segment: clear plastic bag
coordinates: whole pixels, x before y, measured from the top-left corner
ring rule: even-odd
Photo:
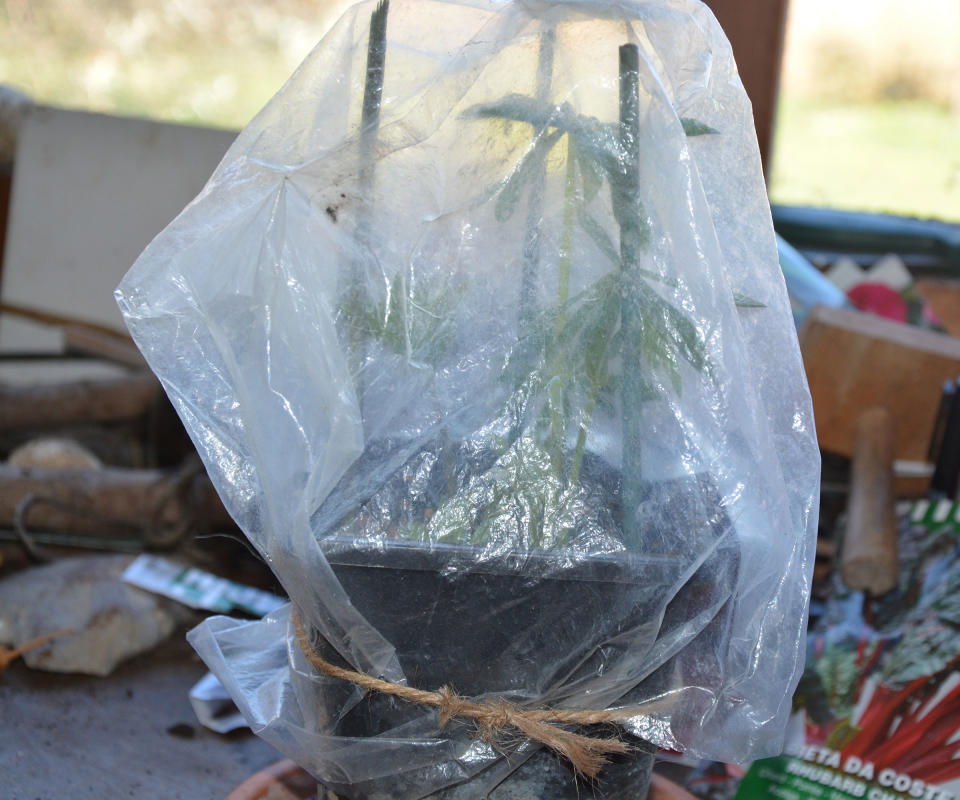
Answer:
[[[800,668],[817,511],[819,460],[809,398],[776,249],[750,110],[728,43],[709,9],[694,0],[456,2],[391,0],[381,47],[373,2],[351,9],[236,141],[200,196],[146,249],[116,292],[131,332],[171,397],[228,509],[270,565],[323,652],[362,672],[431,690],[447,684],[472,697],[503,697],[527,707],[631,708],[625,730],[645,741],[704,757],[739,762],[778,751]],[[348,797],[422,797],[473,778],[493,786],[538,748],[528,743],[494,746],[463,724],[440,725],[433,709],[363,691],[312,670],[292,635],[289,606],[256,623],[214,617],[191,633],[191,640],[259,734]]]

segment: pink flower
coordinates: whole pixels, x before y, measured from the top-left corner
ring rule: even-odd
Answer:
[[[907,305],[900,293],[885,284],[879,283],[865,282],[852,287],[847,293],[848,297],[858,309],[898,322],[906,322],[908,313]]]

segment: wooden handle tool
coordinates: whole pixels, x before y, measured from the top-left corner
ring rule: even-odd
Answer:
[[[841,577],[850,589],[881,595],[896,587],[898,580],[898,561],[893,467],[896,435],[894,419],[889,410],[880,406],[870,408],[861,414],[856,423],[854,434],[854,448],[847,524],[841,555]]]

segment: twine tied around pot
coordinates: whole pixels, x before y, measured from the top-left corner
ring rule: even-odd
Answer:
[[[579,734],[561,726],[568,725],[587,725],[623,722],[637,714],[636,710],[601,710],[525,709],[503,700],[475,702],[458,695],[448,686],[435,691],[427,691],[377,678],[361,672],[331,664],[322,657],[312,645],[298,613],[294,610],[291,615],[298,645],[311,665],[324,675],[353,683],[365,690],[395,696],[407,701],[436,708],[441,729],[454,717],[474,720],[484,740],[494,744],[504,729],[512,728],[521,733],[524,738],[541,743],[568,760],[579,775],[595,778],[610,756],[627,753],[632,749],[617,737],[595,737]]]

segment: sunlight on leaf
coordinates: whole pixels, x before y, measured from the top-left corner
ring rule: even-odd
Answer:
[[[705,135],[718,134],[719,131],[704,123],[692,118],[685,117],[680,119],[685,134],[689,137],[693,137]]]
[[[743,308],[767,308],[766,304],[742,293],[734,292],[733,296],[736,306]]]
[[[505,222],[512,216],[518,205],[522,189],[536,173],[538,167],[543,164],[550,151],[563,134],[558,131],[541,135],[532,147],[526,152],[504,184],[497,199],[495,206],[495,216],[498,221]]]

